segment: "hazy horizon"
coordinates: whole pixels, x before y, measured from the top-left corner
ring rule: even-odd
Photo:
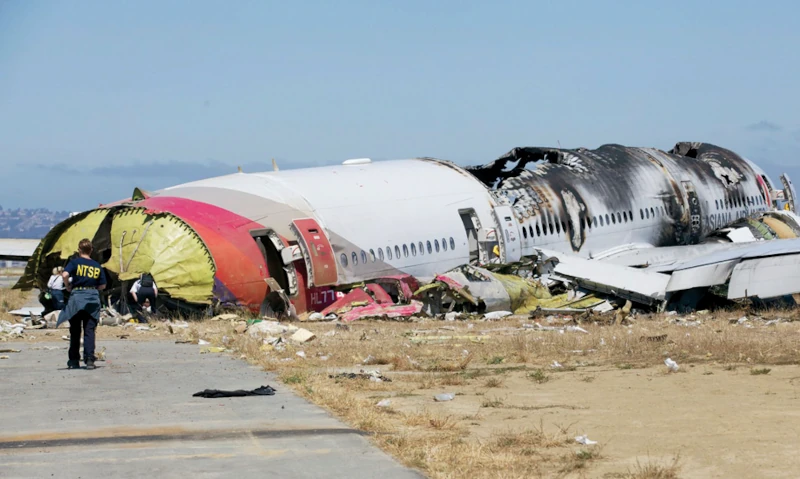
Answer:
[[[726,147],[763,166],[776,182],[778,171],[800,172],[800,122],[796,117],[800,101],[795,93],[800,67],[794,60],[800,37],[795,25],[800,6],[786,0],[758,5],[740,1],[713,3],[674,2],[669,4],[570,2],[546,4],[518,1],[485,2],[409,1],[398,4],[363,1],[286,3],[282,2],[146,1],[134,3],[0,0],[0,155],[4,180],[0,202],[5,208],[23,207],[78,211],[129,196],[135,186],[149,190],[236,171],[269,171],[274,157],[282,169],[339,163],[349,158],[387,159],[432,156],[465,165],[486,163],[516,146],[596,147],[609,143],[669,149],[679,141],[704,141]]]

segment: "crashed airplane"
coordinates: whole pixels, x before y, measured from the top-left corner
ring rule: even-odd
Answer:
[[[786,269],[774,256],[800,253],[799,241],[762,242],[758,240],[795,238],[800,232],[800,220],[794,213],[795,192],[788,177],[782,177],[784,187],[779,191],[759,167],[729,150],[705,143],[679,143],[670,151],[610,144],[593,149],[516,148],[487,165],[463,168],[447,161],[428,158],[373,162],[368,159],[347,160],[342,165],[261,173],[238,173],[148,192],[136,188],[131,198],[72,216],[52,229],[34,251],[16,288],[44,287],[52,267],[66,263],[81,238],[92,237],[96,258],[107,270],[118,295],[143,272],[150,272],[170,304],[199,308],[234,305],[270,312],[292,309],[293,313],[330,311],[344,286],[362,283],[383,284],[380,290],[392,292],[381,302],[412,301],[408,277],[423,283],[448,281],[441,274],[463,265],[509,264],[537,258],[540,278],[568,280],[587,290],[616,295],[644,305],[660,305],[685,292],[730,283],[731,298],[751,296],[769,297],[800,292],[798,279],[756,288],[752,282]],[[368,295],[376,302],[378,297],[373,289]]]

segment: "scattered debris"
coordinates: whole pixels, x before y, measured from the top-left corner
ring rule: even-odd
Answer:
[[[575,437],[575,441],[583,445],[595,445],[599,443],[596,441],[590,440],[587,435],[583,435]]]
[[[434,396],[434,400],[437,402],[444,402],[453,400],[455,397],[455,393],[441,393]]]
[[[0,355],[0,360],[9,359],[10,359],[10,357],[5,355],[1,356]]]
[[[312,340],[316,338],[315,334],[305,329],[301,328],[294,332],[294,334],[289,338],[293,341],[299,343],[304,343]]]
[[[303,351],[297,351],[296,354],[296,356],[300,357],[305,359],[306,357],[306,353]]]
[[[244,390],[225,390],[207,389],[193,394],[193,397],[214,398],[243,397],[248,396],[270,396],[275,395],[276,390],[269,385],[263,386],[250,391]]]
[[[240,319],[239,315],[230,313],[225,313],[227,314],[222,314],[215,316],[214,317],[209,320],[211,321],[228,321],[233,320]]]
[[[0,349],[0,353],[20,353],[21,351],[22,350],[16,349]]]
[[[261,321],[248,326],[247,332],[251,337],[255,337],[267,335],[279,335],[288,332],[296,331],[299,328],[283,324],[277,321]]]
[[[334,379],[362,379],[369,380],[375,382],[391,382],[391,379],[383,375],[377,370],[370,371],[366,372],[362,369],[359,373],[341,373],[333,375],[329,375],[329,378]]]
[[[42,316],[44,312],[44,307],[40,306],[33,307],[25,307],[10,311],[8,311],[9,314],[17,316],[29,317],[32,316]]]
[[[512,315],[513,313],[509,311],[493,311],[495,312],[490,312],[485,314],[483,317],[484,319],[492,321],[493,320],[498,320],[508,316]]]
[[[664,362],[667,367],[669,372],[677,372],[679,369],[677,362],[676,362],[670,358],[666,358]]]
[[[552,364],[551,363],[551,368],[556,369],[562,369],[563,367],[559,362],[554,360]]]
[[[222,347],[208,347],[200,350],[200,354],[213,353],[220,353],[228,351],[226,348]]]
[[[639,339],[640,342],[665,342],[668,336],[667,334],[661,334],[663,335],[649,336],[641,336]]]
[[[377,407],[389,407],[391,404],[391,400],[389,399],[383,399],[376,404]]]
[[[201,339],[199,339],[197,343],[199,345],[207,345],[211,344],[211,343],[205,340]]]

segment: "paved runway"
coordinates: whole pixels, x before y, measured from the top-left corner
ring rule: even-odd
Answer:
[[[3,343],[0,348],[12,347],[23,350],[19,353],[2,353],[11,357],[0,362],[0,477],[85,477],[162,477],[203,478],[207,477],[354,478],[420,478],[419,473],[405,468],[368,442],[367,438],[288,390],[272,375],[223,354],[199,354],[200,346],[162,342],[102,341],[98,347],[106,346],[108,359],[95,370],[66,370],[66,342],[29,344]],[[275,396],[214,399],[194,398],[191,394],[204,389],[250,389],[269,384],[279,390]]]

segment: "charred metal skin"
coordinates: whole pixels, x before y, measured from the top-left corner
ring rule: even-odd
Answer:
[[[667,246],[699,243],[712,232],[726,225],[769,209],[771,205],[766,175],[752,164],[729,150],[705,143],[679,143],[668,152],[650,148],[625,147],[614,143],[594,149],[517,148],[487,165],[466,169],[513,207],[521,227],[523,255],[532,254],[534,246],[576,252],[589,256],[612,244],[641,242],[654,246]]]

